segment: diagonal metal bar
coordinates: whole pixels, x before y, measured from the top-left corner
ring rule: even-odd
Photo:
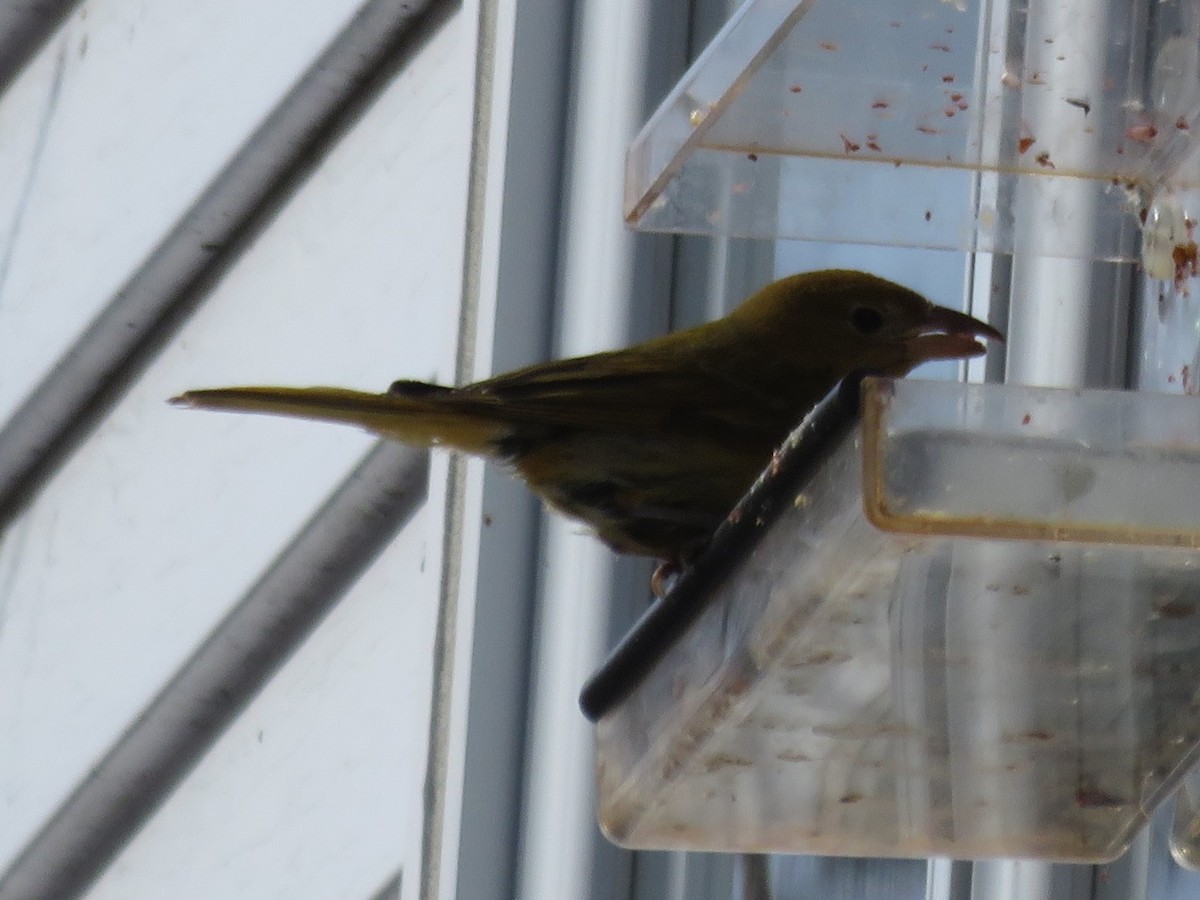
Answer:
[[[427,498],[429,453],[380,441],[100,761],[32,839],[0,879],[0,900],[75,897],[84,891],[121,850],[246,705]]]
[[[17,514],[85,437],[215,283],[392,78],[459,6],[459,0],[369,0],[323,53],[59,361],[43,382],[36,387],[0,432],[0,529]]]
[[[79,3],[79,0],[23,0],[0,5],[0,93],[5,90]]]

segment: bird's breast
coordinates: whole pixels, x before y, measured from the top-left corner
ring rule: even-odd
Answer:
[[[773,444],[753,447],[697,440],[694,435],[668,433],[633,435],[579,430],[542,441],[513,458],[512,465],[533,490],[555,508],[592,526],[603,540],[619,552],[673,559],[703,544],[770,460]]]

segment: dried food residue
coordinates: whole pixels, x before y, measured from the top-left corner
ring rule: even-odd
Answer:
[[[1152,142],[1157,135],[1157,127],[1151,123],[1142,123],[1130,127],[1125,133],[1126,137],[1139,143],[1148,144]]]

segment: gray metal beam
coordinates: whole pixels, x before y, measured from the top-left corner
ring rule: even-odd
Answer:
[[[78,4],[80,0],[16,0],[0,5],[0,93],[5,90]]]

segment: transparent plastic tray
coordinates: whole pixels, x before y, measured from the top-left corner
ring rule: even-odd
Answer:
[[[700,566],[667,597],[684,599],[682,627],[633,635],[613,658],[635,661],[635,677],[614,683],[612,663],[588,687],[583,706],[597,721],[600,821],[609,837],[625,846],[885,856],[1025,857],[1096,862],[1117,857],[1198,756],[1200,732],[1200,400],[1190,397],[867,379],[861,425],[853,416],[801,428],[776,466],[762,478]],[[826,445],[815,458],[810,447],[823,436]]]
[[[1191,225],[1200,215],[1183,195],[1200,184],[1193,133],[1200,125],[1200,20],[1190,0],[1101,0],[1083,5],[1051,0],[986,5],[970,0],[747,0],[657,110],[629,149],[625,211],[632,226],[647,230],[1000,251],[1106,259],[1134,259],[1140,223],[1153,232],[1147,264],[1169,278],[1180,254],[1195,263]]]

